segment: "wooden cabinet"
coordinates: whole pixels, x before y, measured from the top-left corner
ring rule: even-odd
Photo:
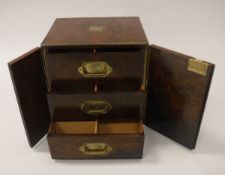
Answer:
[[[53,25],[42,43],[40,48],[36,48],[14,60],[9,63],[9,67],[28,140],[32,148],[46,133],[52,158],[57,159],[92,159],[125,158],[142,158],[144,139],[143,125],[150,127],[190,149],[194,149],[196,144],[198,134],[215,65],[192,57],[153,45],[149,45],[140,21],[138,17],[115,17],[113,18],[66,18],[56,19]]]

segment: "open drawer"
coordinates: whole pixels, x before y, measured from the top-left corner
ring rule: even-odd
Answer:
[[[143,150],[144,138],[143,124],[141,120],[137,121],[99,121],[81,121],[59,122],[52,122],[49,129],[48,138],[48,142],[52,158],[55,159],[100,159],[123,158],[141,158]]]

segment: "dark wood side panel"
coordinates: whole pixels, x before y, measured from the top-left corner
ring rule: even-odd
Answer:
[[[14,86],[14,88],[17,98],[18,103],[23,121],[24,126],[29,143],[32,148],[46,133],[49,127],[50,121],[50,117],[49,113],[47,100],[46,95],[47,90],[45,82],[45,77],[42,64],[40,48],[35,48],[27,53],[12,61],[8,63],[9,68]]]
[[[187,69],[189,59],[193,57],[180,54],[154,45],[150,47],[150,54],[149,52],[150,60],[148,88],[147,115],[145,121],[146,125],[152,128],[166,136],[190,149],[194,149],[195,147],[198,134],[207,98],[212,77],[214,69],[214,65],[208,62],[208,68],[205,76],[192,72]]]

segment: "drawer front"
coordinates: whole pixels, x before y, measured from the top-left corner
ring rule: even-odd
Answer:
[[[120,134],[112,135],[114,134],[100,135],[91,135],[87,136],[77,135],[78,136],[72,135],[54,135],[48,134],[48,142],[52,158],[55,159],[101,159],[124,158],[142,158],[143,147],[144,141],[144,133],[140,134]]]
[[[144,92],[126,92],[122,93],[98,93],[76,94],[49,94],[47,95],[49,106],[51,117],[55,119],[53,120],[60,121],[84,120],[88,120],[92,117],[96,117],[97,114],[101,119],[124,118],[144,118],[145,99],[146,97]]]
[[[97,83],[100,89],[107,89],[107,84],[110,84],[109,88],[113,85],[119,85],[115,88],[120,89],[127,88],[139,89],[141,84],[143,83],[145,55],[144,50],[139,52],[121,52],[115,53],[111,52],[107,53],[56,53],[46,52],[45,57],[46,71],[49,84],[52,91],[78,91],[93,90],[93,85]]]

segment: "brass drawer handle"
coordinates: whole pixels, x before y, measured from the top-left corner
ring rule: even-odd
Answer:
[[[87,114],[105,114],[112,109],[112,107],[110,103],[106,101],[102,101],[101,100],[97,101],[86,101],[82,104],[81,105],[81,110]]]
[[[78,72],[84,76],[85,77],[96,78],[100,78],[108,76],[112,71],[112,67],[105,62],[93,61],[95,62],[86,62],[81,65],[78,69]]]
[[[79,147],[79,150],[85,154],[88,155],[105,155],[109,153],[112,149],[112,147],[105,143],[87,143]]]

